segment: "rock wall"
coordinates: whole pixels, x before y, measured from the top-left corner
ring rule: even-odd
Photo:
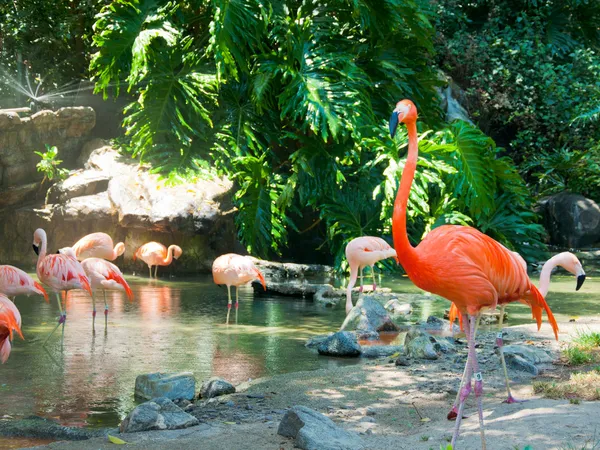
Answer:
[[[176,244],[183,248],[183,256],[171,266],[158,272],[209,272],[215,257],[225,252],[239,251],[233,219],[234,210],[230,200],[231,182],[225,179],[205,180],[170,187],[156,175],[130,158],[124,157],[100,139],[94,139],[84,146],[76,162],[81,169],[72,172],[68,179],[56,184],[48,190],[46,200],[15,208],[6,208],[0,215],[0,231],[5,243],[0,249],[0,261],[26,268],[34,267],[36,258],[31,248],[33,231],[40,226],[48,232],[49,251],[54,252],[59,248],[72,245],[80,238],[92,232],[103,231],[112,236],[115,243],[121,241],[126,245],[125,255],[115,261],[121,268],[145,274],[147,269],[143,262],[132,262],[134,250],[144,243],[153,240],[167,245]]]

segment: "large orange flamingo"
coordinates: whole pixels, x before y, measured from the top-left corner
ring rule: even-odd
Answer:
[[[465,329],[469,348],[466,366],[464,386],[461,390],[458,414],[451,443],[454,449],[461,425],[465,401],[471,391],[471,379],[475,378],[475,391],[478,407],[482,449],[486,449],[482,404],[483,380],[479,369],[475,347],[475,325],[481,310],[485,308],[495,308],[498,303],[510,299],[526,299],[540,328],[543,309],[546,313],[558,340],[558,326],[542,295],[529,279],[526,271],[513,253],[496,241],[472,227],[452,225],[441,226],[431,231],[417,247],[412,247],[408,239],[406,223],[408,198],[416,169],[418,156],[417,109],[411,100],[403,100],[397,103],[390,120],[390,135],[394,136],[399,122],[406,124],[408,135],[408,154],[393,212],[393,231],[394,245],[400,262],[412,282],[421,289],[441,296],[453,302],[461,313],[467,317],[468,323]]]
[[[46,339],[44,345],[60,325],[63,325],[62,331],[64,336],[64,325],[66,321],[66,312],[63,312],[59,293],[65,290],[65,301],[68,295],[68,291],[74,289],[85,289],[92,296],[91,286],[83,268],[79,262],[73,257],[63,254],[47,254],[47,237],[46,232],[40,228],[34,232],[33,248],[38,256],[38,260],[36,268],[37,275],[41,282],[50,288],[56,294],[60,315],[57,325]]]
[[[346,313],[348,314],[353,307],[352,300],[352,290],[356,283],[357,277],[360,270],[360,285],[359,292],[363,291],[363,267],[370,266],[373,279],[373,291],[376,287],[374,268],[374,264],[380,260],[393,257],[398,261],[395,250],[384,240],[381,238],[369,236],[364,236],[353,239],[346,246],[345,252],[350,268],[350,278],[347,290]]]
[[[102,289],[104,297],[105,311],[104,309],[105,321],[105,326],[107,325],[108,309],[109,309],[106,298],[106,290],[118,290],[125,291],[130,302],[133,298],[133,294],[128,284],[125,280],[121,271],[117,266],[103,259],[97,258],[88,258],[81,262],[83,268],[91,283],[92,291]],[[96,308],[95,296],[92,293],[93,311],[93,324],[95,324]]]
[[[9,356],[12,348],[11,341],[13,337],[13,333],[16,331],[23,340],[23,336],[21,332],[21,317],[19,312],[15,305],[5,296],[0,294],[0,362],[5,363]]]
[[[87,258],[94,257],[105,259],[111,261],[115,260],[119,256],[123,254],[125,250],[125,246],[123,242],[119,242],[113,247],[113,240],[108,234],[101,232],[97,232],[86,235],[75,243],[72,247],[77,259],[81,261]]]
[[[253,262],[241,255],[231,253],[222,255],[215,259],[212,266],[213,281],[218,285],[223,284],[227,286],[228,292],[228,303],[227,324],[232,303],[230,289],[231,285],[236,287],[236,301],[235,306],[237,315],[238,304],[238,287],[258,278],[266,292],[266,283],[263,275]]]
[[[48,295],[41,284],[33,280],[27,273],[22,270],[10,265],[0,265],[0,293],[13,298],[18,295],[28,295],[35,294],[42,295],[48,303]]]
[[[157,277],[158,266],[167,266],[171,264],[174,259],[178,259],[182,253],[182,249],[176,245],[171,245],[167,248],[163,245],[157,242],[148,242],[136,250],[133,257],[134,262],[138,258],[145,262],[148,266],[149,270],[149,277],[152,278],[152,266],[156,266],[155,269],[154,278]]]
[[[586,276],[581,263],[575,255],[569,252],[563,252],[552,257],[544,264],[540,275],[539,290],[544,297],[548,294],[552,270],[559,265],[577,277],[576,291],[578,291],[584,283]],[[497,336],[496,341],[499,351],[504,374],[507,393],[507,400],[504,400],[505,403],[518,403],[523,401],[515,399],[510,390],[509,380],[503,350],[503,334],[501,330]],[[450,323],[452,324],[458,315],[462,330],[462,316],[454,304],[452,303],[449,314]],[[451,420],[457,416],[457,407],[459,399],[460,389],[453,406],[448,415],[448,419]],[[508,303],[502,303],[500,309],[500,313],[499,326],[502,327],[504,316],[504,311]],[[524,259],[518,253],[514,252],[525,269],[527,269],[527,265]],[[523,299],[518,299],[519,302],[526,303]]]

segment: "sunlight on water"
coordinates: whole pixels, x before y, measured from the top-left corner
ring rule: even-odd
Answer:
[[[199,382],[213,376],[220,376],[235,384],[253,378],[301,370],[310,370],[342,364],[355,364],[361,361],[321,357],[303,346],[308,337],[337,330],[344,319],[343,306],[334,310],[315,305],[309,300],[270,296],[254,297],[250,287],[241,288],[237,323],[234,309],[231,313],[231,325],[225,325],[227,291],[214,285],[210,275],[181,281],[151,281],[141,278],[129,278],[136,299],[130,304],[123,295],[112,293],[108,296],[110,308],[108,326],[105,333],[102,296],[99,296],[96,332],[92,333],[91,314],[91,299],[81,291],[70,292],[67,304],[68,317],[62,347],[58,331],[45,349],[41,344],[55,324],[58,309],[54,297],[48,305],[40,298],[19,297],[16,301],[22,315],[25,341],[16,340],[9,361],[0,367],[0,412],[15,417],[37,414],[71,425],[114,426],[136,405],[133,396],[135,379],[138,374],[153,372],[192,371]],[[598,282],[588,279],[580,292],[574,293],[575,280],[569,277],[554,277],[548,300],[559,321],[566,321],[573,316],[600,313],[600,304],[597,300]],[[411,320],[426,320],[429,315],[440,316],[449,304],[443,299],[423,297],[413,304],[414,311]],[[532,316],[526,307],[517,305],[508,307],[509,324],[529,323]],[[404,293],[420,293],[408,280],[385,277],[382,285]]]

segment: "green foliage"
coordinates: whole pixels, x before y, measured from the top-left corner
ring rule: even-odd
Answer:
[[[600,332],[584,331],[579,330],[573,340],[573,342],[579,346],[585,348],[591,348],[600,347]]]
[[[58,167],[63,161],[58,159],[58,150],[56,146],[50,146],[46,143],[46,152],[33,152],[41,157],[41,161],[36,164],[37,171],[44,173],[44,178],[43,183],[46,179],[52,181],[55,179],[62,180],[67,178],[69,171],[66,169]]]
[[[575,345],[576,346],[569,346],[562,352],[568,363],[570,366],[586,364],[592,362],[594,359],[594,355],[588,350],[579,346]]]
[[[287,252],[290,232],[301,234],[310,230],[334,258],[337,266],[342,266],[344,245],[357,235],[389,235],[391,211],[404,162],[386,129],[390,111],[399,98],[412,98],[420,109],[422,154],[410,199],[410,235],[414,242],[442,223],[472,224],[485,229],[511,248],[525,244],[532,252],[541,250],[542,229],[535,224],[524,183],[507,159],[501,158],[493,140],[476,128],[462,122],[443,124],[435,88],[440,84],[433,64],[434,12],[428,3],[411,0],[349,0],[260,2],[256,0],[212,0],[206,3],[158,0],[116,0],[102,9],[95,26],[94,44],[99,48],[90,65],[98,93],[119,95],[124,88],[137,99],[126,110],[124,124],[129,141],[124,149],[153,164],[156,171],[166,174],[214,171],[230,178],[236,185],[236,222],[240,238],[250,252],[263,257]],[[406,145],[406,134],[400,133],[399,144]]]

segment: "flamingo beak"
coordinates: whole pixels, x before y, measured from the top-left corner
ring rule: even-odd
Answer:
[[[401,265],[400,264],[398,256],[395,256],[394,258],[396,261],[397,265]]]
[[[398,126],[399,120],[399,113],[395,110],[394,109],[390,118],[389,125],[390,137],[393,139],[395,135]]]
[[[578,291],[580,289],[584,282],[586,278],[586,275],[584,274],[582,274],[578,276],[577,279],[576,291]]]
[[[37,245],[35,244],[32,245],[34,252],[37,254],[35,255],[39,255],[39,249]]]

